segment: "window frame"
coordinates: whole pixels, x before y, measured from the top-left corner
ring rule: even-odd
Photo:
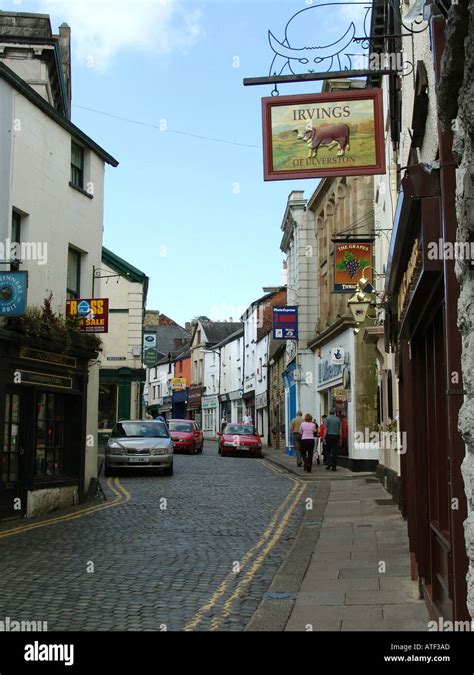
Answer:
[[[75,140],[71,139],[71,160],[70,164],[71,168],[70,177],[70,181],[73,186],[81,190],[84,190],[85,158],[85,149],[82,145],[78,144]],[[79,165],[75,163],[74,158],[74,151],[77,149],[80,153],[80,157],[81,161]],[[78,172],[78,175],[76,176],[75,172]]]
[[[68,261],[67,270],[66,291],[67,299],[75,299],[80,298],[81,270],[82,262],[82,256],[81,252],[73,247],[69,246],[68,249]],[[71,253],[77,256],[77,267],[76,282],[77,290],[73,289],[68,286],[69,276],[69,257]]]

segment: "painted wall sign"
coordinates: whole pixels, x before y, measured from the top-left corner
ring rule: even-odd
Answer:
[[[264,180],[279,180],[351,175],[372,175],[385,173],[382,93],[380,89],[368,89],[293,96],[266,97],[262,99],[264,162]]]
[[[0,272],[0,317],[15,316],[22,316],[25,314],[27,305],[27,295],[28,279],[27,272],[16,271],[18,272]]]
[[[108,333],[109,298],[96,298],[94,299],[79,299],[67,300],[66,305],[66,316],[69,318],[79,318],[80,322],[79,327],[82,333]]]
[[[296,306],[273,307],[273,338],[277,340],[279,339],[286,340],[294,340],[298,339],[298,307]]]
[[[373,241],[334,241],[334,262],[335,268],[333,293],[352,293],[356,290],[358,281],[363,275],[372,286],[373,284],[373,270],[372,266],[373,258]]]

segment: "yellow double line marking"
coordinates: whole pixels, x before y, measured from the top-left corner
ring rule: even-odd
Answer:
[[[263,563],[269,552],[274,548],[281,536],[293,512],[300,500],[305,490],[306,486],[296,479],[286,476],[295,483],[288,495],[278,508],[264,533],[260,539],[245,555],[239,563],[239,568],[243,569],[250,560],[264,545],[267,539],[270,540],[255,560],[242,580],[225,603],[221,611],[221,615],[211,620],[211,630],[216,630],[230,613],[233,603],[239,596],[244,588],[249,585],[256,573]],[[206,604],[200,608],[191,620],[184,627],[183,631],[191,631],[197,628],[206,614],[214,608],[229,586],[236,579],[236,573],[230,572],[214,593]],[[282,513],[291,501],[291,504],[275,530],[274,529]]]
[[[113,500],[101,505],[85,508],[76,513],[55,517],[41,522],[28,524],[0,532],[0,539],[6,537],[30,531],[35,529],[73,520],[78,519],[84,516],[116,506],[130,501],[131,495],[121,483],[118,478],[107,478],[107,484],[116,497]]]

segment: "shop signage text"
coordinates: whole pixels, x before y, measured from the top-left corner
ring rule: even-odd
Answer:
[[[213,396],[211,397],[203,398],[202,401],[202,408],[205,409],[213,409],[218,407],[218,398],[217,396]]]
[[[27,293],[28,279],[27,272],[0,272],[0,316],[5,317],[22,316],[26,313],[27,299]]]
[[[76,358],[54,353],[27,347],[21,347],[20,352],[20,358],[31,360],[67,367],[76,368],[77,363]]]
[[[73,378],[40,373],[31,371],[17,370],[15,374],[19,373],[21,384],[40,385],[64,389],[72,389],[72,379]]]
[[[288,96],[268,97],[262,99],[264,162],[264,180],[279,180],[351,175],[372,175],[385,173],[385,162],[382,93],[381,89],[373,89]]]
[[[373,254],[373,241],[356,241],[348,242],[334,241],[334,262],[335,266],[334,283],[333,291],[336,293],[352,293],[356,290],[359,279],[363,276],[367,279],[370,284],[373,284],[373,270],[372,266]]]
[[[400,320],[406,307],[409,293],[414,282],[420,270],[421,256],[421,252],[418,239],[416,239],[414,243],[411,256],[401,282],[398,297],[398,318]]]
[[[66,317],[73,319],[79,319],[79,331],[86,333],[108,333],[109,298],[97,298],[95,299],[81,299],[67,300],[66,305]]]
[[[318,368],[319,384],[324,384],[336,379],[340,380],[342,376],[342,365],[334,365],[327,361],[318,364]]]
[[[296,306],[273,307],[273,338],[277,340],[296,340],[298,337],[298,307]]]
[[[172,378],[171,383],[172,389],[176,391],[178,391],[186,389],[186,378],[179,377],[177,378]]]

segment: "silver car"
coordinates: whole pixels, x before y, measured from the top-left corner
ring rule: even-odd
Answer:
[[[117,422],[107,442],[105,453],[105,466],[104,471],[106,476],[112,475],[117,469],[162,469],[165,475],[173,475],[173,444],[166,424],[161,421],[153,420],[122,420]]]

